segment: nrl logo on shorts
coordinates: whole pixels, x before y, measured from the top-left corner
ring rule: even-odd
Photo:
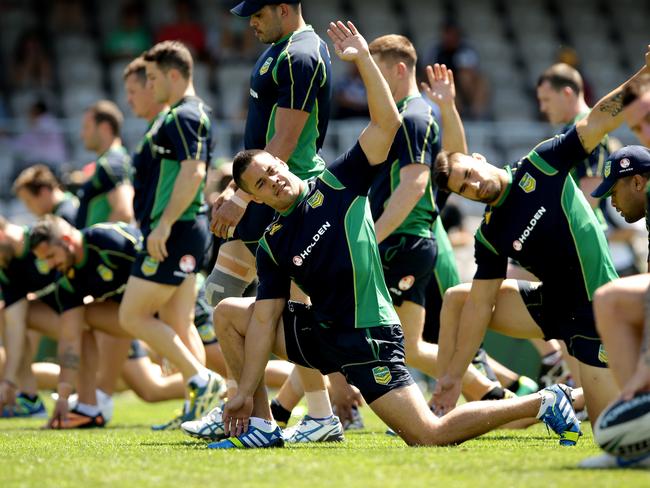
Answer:
[[[193,273],[196,267],[196,259],[191,255],[188,254],[181,257],[179,261],[179,267],[182,272],[187,273]]]
[[[265,61],[261,68],[260,67],[259,74],[262,75],[263,75],[267,73],[271,64],[273,61],[273,57],[268,57]]]
[[[605,364],[608,364],[608,355],[603,344],[602,343],[599,347],[598,356],[599,361]]]
[[[317,190],[307,201],[308,205],[313,209],[319,207],[323,204],[324,200],[324,195],[319,191],[321,190]]]
[[[607,160],[609,161],[606,161],[604,169],[604,177],[607,178],[611,173],[611,160]]]
[[[141,266],[141,271],[144,276],[150,276],[154,275],[157,271],[159,264],[159,262],[150,256],[147,256],[144,260]]]
[[[102,264],[101,264],[97,267],[97,271],[103,281],[112,281],[114,276],[113,271],[109,268]]]
[[[534,191],[536,187],[536,181],[529,173],[525,173],[521,180],[520,179],[519,185],[524,191],[526,193],[530,193]]]
[[[379,366],[372,369],[373,376],[376,383],[381,385],[385,385],[389,384],[392,379],[392,376],[387,366]]]

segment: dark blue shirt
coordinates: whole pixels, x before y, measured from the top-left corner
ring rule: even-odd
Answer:
[[[5,304],[6,308],[26,297],[28,293],[34,293],[38,296],[41,297],[53,292],[55,282],[57,275],[56,271],[50,270],[45,262],[37,259],[35,255],[30,251],[30,245],[29,228],[24,228],[24,244],[23,251],[20,255],[14,256],[6,268],[0,268],[0,286]]]
[[[275,133],[275,115],[278,108],[301,110],[310,114],[299,138],[297,146],[287,162],[291,171],[303,180],[318,175],[326,166],[319,154],[326,134],[330,110],[331,88],[331,63],[326,43],[314,31],[310,25],[302,29],[285,36],[267,49],[258,60],[251,75],[249,103],[245,134],[245,149],[263,149]]]
[[[130,183],[131,173],[131,161],[125,147],[109,149],[97,159],[94,172],[91,178],[83,184],[76,194],[79,199],[79,206],[75,226],[80,229],[87,227],[96,223],[108,221],[111,212],[111,208],[107,194],[120,184]]]
[[[563,308],[588,304],[597,288],[617,277],[608,249],[604,234],[591,208],[569,173],[575,163],[588,157],[574,128],[566,133],[543,142],[513,167],[506,167],[510,180],[504,194],[496,204],[487,207],[483,221],[476,234],[475,256],[478,267],[474,279],[494,279],[506,277],[508,257],[514,258],[543,282],[546,300]]]
[[[75,226],[78,212],[79,208],[79,202],[78,198],[70,193],[66,192],[64,195],[64,199],[56,205],[52,213],[55,215],[60,217],[69,223],[70,225]]]
[[[209,162],[211,158],[212,134],[210,117],[211,109],[200,98],[193,96],[186,96],[166,112],[163,121],[157,131],[151,134],[150,149],[157,159],[152,165],[153,171],[146,187],[147,194],[143,201],[154,200],[149,217],[149,225],[143,226],[143,233],[147,236],[150,229],[154,228],[170,200],[177,177],[180,171],[182,162],[188,160]],[[194,220],[199,212],[203,211],[205,203],[203,193],[204,182],[202,182],[192,200],[178,220],[183,221]]]
[[[82,230],[84,254],[82,262],[76,264],[62,277],[56,282],[56,300],[60,313],[83,305],[85,296],[91,296],[97,301],[111,300],[120,301],[138,251],[142,248],[142,236],[138,229],[123,223],[97,224]]]
[[[153,207],[155,196],[155,191],[149,190],[154,187],[159,173],[159,163],[153,142],[153,137],[165,120],[166,110],[156,116],[150,123],[144,136],[138,145],[132,156],[134,174],[133,175],[134,196],[133,205],[135,218],[139,225],[143,233],[148,233],[150,221],[150,217]]]
[[[367,196],[372,181],[376,173],[358,143],[320,175],[307,181],[305,188],[292,207],[282,214],[269,227],[260,242],[257,253],[257,266],[259,282],[256,300],[288,298],[291,279],[310,296],[315,317],[324,327],[365,328],[399,323],[386,287]]]
[[[423,164],[431,168],[440,149],[440,144],[438,126],[434,115],[432,106],[419,95],[408,97],[397,104],[402,120],[402,124],[392,144],[387,161],[380,166],[379,173],[370,190],[370,197],[373,219],[377,221],[388,204],[390,197],[400,183],[400,173],[401,169],[412,164]],[[437,190],[429,178],[424,194],[416,204],[405,220],[394,230],[392,234],[408,234],[422,237],[431,238],[433,224],[437,216],[437,211],[435,202]]]

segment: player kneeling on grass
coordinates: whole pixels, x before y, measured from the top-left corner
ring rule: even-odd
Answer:
[[[384,162],[401,121],[387,85],[369,53],[367,43],[351,23],[330,24],[329,34],[341,59],[355,63],[366,86],[371,120],[355,145],[318,177],[304,182],[288,170],[287,164],[263,150],[242,151],[236,156],[233,171],[236,183],[258,201],[274,208],[280,215],[261,240],[257,260],[259,285],[257,299],[233,298],[222,301],[217,308],[215,325],[228,364],[238,383],[238,392],[226,405],[222,417],[214,421],[228,438],[208,446],[212,448],[246,448],[279,446],[283,444],[280,429],[272,418],[262,377],[270,352],[326,374],[341,371],[350,383],[357,386],[375,413],[410,445],[446,445],[460,443],[516,419],[538,416],[562,437],[562,443],[571,444],[579,437],[579,427],[568,395],[561,387],[555,386],[534,395],[496,402],[476,402],[464,405],[443,418],[436,418],[404,365],[403,334],[384,282],[367,196],[377,165]],[[287,301],[291,279],[311,297],[312,307]]]

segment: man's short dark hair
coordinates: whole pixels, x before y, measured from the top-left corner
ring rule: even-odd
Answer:
[[[582,77],[576,69],[565,63],[558,63],[553,65],[542,73],[537,82],[537,87],[541,86],[544,82],[548,82],[555,91],[559,91],[568,86],[572,91],[578,95],[582,94],[584,90],[584,86]]]
[[[449,191],[448,181],[451,170],[449,160],[450,152],[442,150],[438,154],[434,162],[433,173],[432,178],[439,190]]]
[[[189,50],[181,41],[163,41],[155,45],[143,54],[145,62],[155,62],[159,69],[165,73],[171,69],[177,69],[185,79],[191,79],[193,70],[193,60]]]
[[[32,195],[37,196],[43,187],[52,190],[60,187],[59,183],[57,179],[50,169],[50,168],[42,164],[38,164],[33,166],[29,167],[22,171],[16,179],[13,185],[13,192],[16,193],[23,189],[27,191]]]
[[[100,100],[87,109],[93,116],[95,124],[106,123],[110,126],[114,136],[119,137],[124,118],[122,113],[118,107],[114,102],[107,100]]]
[[[57,216],[49,214],[38,220],[33,226],[30,231],[30,237],[29,241],[31,250],[33,250],[44,242],[51,245],[57,245],[63,243],[63,235],[69,234],[73,227],[63,219]]]
[[[147,81],[146,70],[146,64],[143,56],[138,56],[127,65],[123,72],[123,79],[126,80],[130,75],[135,75],[142,85],[145,85]]]
[[[622,105],[625,107],[631,104],[650,91],[650,74],[644,73],[627,84],[623,90],[622,95]]]
[[[239,188],[247,192],[249,190],[243,185],[242,176],[243,174],[250,164],[255,156],[263,152],[262,150],[256,149],[250,149],[238,152],[233,160],[233,165],[232,172],[235,183]]]

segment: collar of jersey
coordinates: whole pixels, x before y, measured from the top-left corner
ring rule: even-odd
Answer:
[[[311,25],[307,24],[302,28],[287,34],[273,44],[274,46],[279,44],[282,43],[290,38],[294,35],[301,32],[310,30],[313,31],[313,27]]]
[[[287,216],[290,215],[293,211],[301,202],[305,200],[306,197],[309,192],[309,185],[305,181],[304,187],[300,194],[286,211],[279,213],[283,216]]]
[[[399,111],[401,111],[407,103],[414,99],[418,98],[422,98],[420,94],[412,94],[414,95],[409,95],[397,102],[397,107]]]
[[[507,186],[501,197],[499,199],[492,207],[497,207],[501,206],[507,197],[509,193],[512,186],[513,177],[512,176],[512,171],[510,166],[506,166],[505,169],[507,173],[509,182],[508,180]]]

